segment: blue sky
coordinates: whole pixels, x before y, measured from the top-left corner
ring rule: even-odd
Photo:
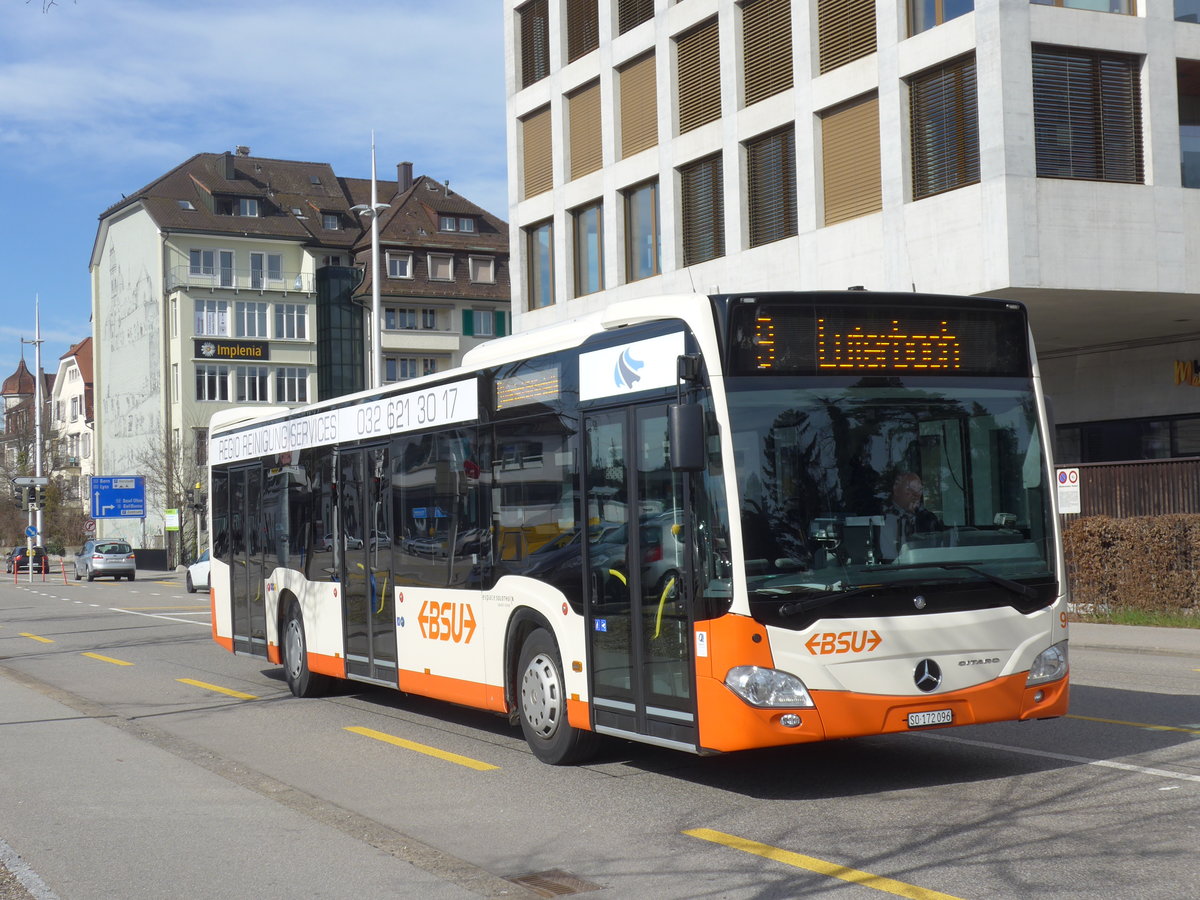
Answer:
[[[34,296],[40,297],[43,365],[51,373],[68,346],[90,334],[89,260],[100,212],[198,152],[222,152],[246,144],[255,156],[326,162],[341,176],[370,177],[370,139],[374,128],[379,178],[394,179],[396,162],[412,160],[415,174],[436,177],[500,218],[507,218],[502,5],[496,0],[218,0],[59,0],[44,13],[42,0],[0,0],[0,319],[0,379],[12,374],[22,353],[21,339],[34,337]],[[34,347],[24,346],[31,369]]]

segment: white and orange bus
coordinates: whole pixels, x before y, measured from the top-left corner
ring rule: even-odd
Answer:
[[[537,757],[554,765],[584,759],[602,734],[702,754],[975,723],[1056,717],[1068,708],[1067,599],[1044,402],[1025,310],[1018,302],[850,291],[666,297],[617,303],[600,313],[480,345],[455,370],[297,409],[218,413],[210,427],[213,638],[228,650],[280,663],[296,696],[318,695],[332,678],[369,682],[502,714],[519,724]]]

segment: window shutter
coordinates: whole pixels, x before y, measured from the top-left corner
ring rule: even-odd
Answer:
[[[876,10],[874,0],[817,0],[818,20],[819,66],[821,74],[874,52],[876,48]]]
[[[791,22],[789,0],[754,0],[745,4],[743,14],[744,103],[747,106],[793,87]]]
[[[797,234],[796,184],[794,128],[790,124],[787,128],[747,142],[748,182],[749,244],[753,247]]]
[[[679,116],[679,134],[685,133],[717,119],[721,110],[720,85],[720,66],[717,19],[713,19],[681,36],[677,39]]]
[[[824,198],[824,224],[829,225],[874,212],[882,208],[879,116],[877,95],[853,100],[823,114],[821,119]]]
[[[600,169],[602,162],[600,86],[598,81],[568,96],[568,111],[570,131],[570,170],[572,179]]]
[[[598,24],[598,0],[567,0],[567,28],[568,62],[573,61],[596,49],[599,43]]]
[[[521,80],[524,88],[549,75],[549,45],[548,0],[532,0],[517,10],[521,44]]]
[[[523,157],[524,175],[524,197],[528,198],[551,189],[553,182],[551,128],[550,108],[548,106],[522,120]]]
[[[935,67],[913,77],[910,82],[910,107],[913,198],[918,199],[979,181],[978,115],[974,55],[969,55]]]
[[[621,148],[621,157],[625,158],[657,144],[656,60],[652,53],[628,65],[619,71]]]
[[[465,308],[462,312],[462,331],[463,335],[469,337],[474,336],[475,332],[474,327],[474,311]]]
[[[680,168],[681,181],[683,264],[688,266],[724,255],[722,159],[720,153]]]
[[[506,317],[504,311],[496,311],[494,314],[494,333],[496,337],[502,337],[506,335]]]
[[[639,24],[652,18],[654,14],[654,0],[618,0],[618,33],[623,34]]]
[[[1143,183],[1144,173],[1141,131],[1140,58],[1121,54],[1035,44],[1033,51],[1033,82],[1037,176]]]

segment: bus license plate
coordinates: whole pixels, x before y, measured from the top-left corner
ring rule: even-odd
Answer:
[[[938,725],[953,724],[953,714],[951,709],[929,711],[909,713],[907,717],[908,727],[914,728]]]

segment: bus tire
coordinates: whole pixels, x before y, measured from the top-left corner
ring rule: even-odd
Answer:
[[[518,695],[519,719],[524,736],[537,759],[552,765],[564,765],[582,761],[595,753],[599,740],[595,733],[574,728],[568,723],[564,676],[559,652],[553,639],[546,630],[539,628],[530,633],[523,644],[518,665]]]
[[[328,690],[328,676],[314,674],[308,666],[306,636],[303,621],[298,604],[294,600],[289,607],[283,631],[282,649],[285,674],[289,688],[295,696],[304,698],[321,696]]]

